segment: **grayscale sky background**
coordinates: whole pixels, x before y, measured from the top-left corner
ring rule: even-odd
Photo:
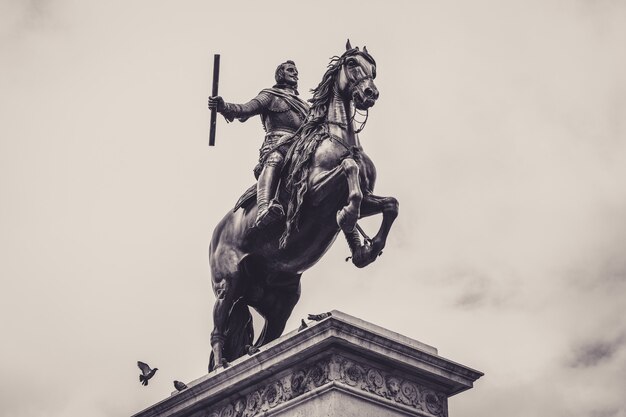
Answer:
[[[228,125],[219,119],[216,148],[206,147],[212,53],[222,53],[220,93],[229,101],[244,102],[272,84],[275,65],[290,58],[300,67],[300,94],[308,100],[331,56],[342,53],[348,36],[354,45],[366,45],[377,61],[380,98],[360,139],[378,168],[377,194],[397,196],[402,209],[382,258],[362,271],[343,261],[349,250],[340,238],[325,258],[303,276],[303,296],[286,328],[293,329],[306,314],[337,309],[437,347],[443,356],[486,373],[473,389],[450,400],[451,416],[502,416],[625,417],[626,405],[626,3],[619,1],[352,1],[290,2],[156,1],[0,0],[0,376],[0,416],[128,416],[171,394],[173,378],[189,382],[206,374],[213,299],[206,254],[212,228],[249,185],[263,135],[258,119]],[[161,368],[147,389],[138,385],[137,359]],[[370,232],[377,228],[377,219],[363,223]]]

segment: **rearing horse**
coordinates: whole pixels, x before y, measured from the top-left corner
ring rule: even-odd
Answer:
[[[398,201],[392,197],[380,197],[373,194],[376,175],[374,164],[362,148],[353,121],[356,109],[365,111],[375,104],[379,94],[374,82],[376,75],[376,63],[366,49],[352,48],[348,41],[345,53],[339,57],[333,57],[321,82],[313,91],[312,106],[306,121],[301,127],[287,156],[287,166],[281,180],[280,201],[288,207],[286,225],[277,225],[252,233],[257,208],[252,199],[240,209],[229,212],[215,228],[209,250],[212,285],[216,298],[213,312],[214,326],[211,336],[212,352],[209,371],[243,355],[253,343],[252,319],[248,307],[253,307],[265,320],[264,328],[254,345],[258,347],[280,337],[300,295],[300,275],[319,261],[342,230],[352,253],[352,262],[358,267],[363,267],[375,261],[384,247],[390,229],[398,213]],[[362,241],[355,227],[357,219],[382,213],[382,224],[374,238]]]

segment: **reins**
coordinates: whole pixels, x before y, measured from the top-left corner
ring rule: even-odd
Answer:
[[[361,132],[364,128],[368,119],[369,113],[369,109],[366,109],[364,114],[359,112],[359,108],[354,107],[354,112],[350,120],[354,127],[355,117],[357,114],[361,117],[365,116],[365,118],[362,122],[358,120],[356,120],[357,123],[361,123],[359,129],[355,128],[355,134],[357,134]]]

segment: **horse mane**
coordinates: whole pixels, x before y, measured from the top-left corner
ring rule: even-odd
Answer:
[[[308,100],[311,104],[306,120],[296,133],[296,137],[286,156],[286,167],[288,171],[286,186],[289,196],[287,208],[287,218],[285,231],[280,239],[280,248],[285,248],[293,231],[297,230],[299,224],[302,204],[308,188],[307,184],[312,158],[320,143],[329,136],[328,126],[325,122],[328,112],[328,108],[332,95],[335,81],[340,69],[348,57],[359,54],[363,55],[375,65],[374,60],[367,51],[360,51],[357,47],[346,51],[342,56],[333,56],[321,81],[317,87],[311,90],[313,97]]]

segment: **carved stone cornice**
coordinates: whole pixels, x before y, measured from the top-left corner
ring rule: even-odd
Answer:
[[[396,372],[390,372],[343,355],[333,354],[296,369],[292,372],[257,387],[246,394],[200,411],[192,416],[221,417],[251,417],[271,414],[272,409],[288,406],[289,402],[315,390],[336,388],[356,395],[360,393],[375,397],[380,403],[405,410],[412,409],[415,415],[438,417],[447,417],[447,398],[444,394]]]

